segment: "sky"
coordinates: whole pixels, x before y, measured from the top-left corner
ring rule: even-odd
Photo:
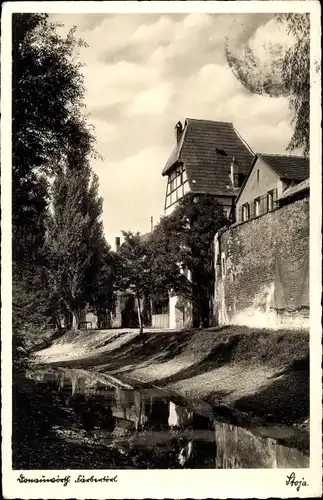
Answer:
[[[230,50],[239,54],[247,40],[260,57],[266,58],[268,43],[290,44],[283,26],[279,26],[270,14],[196,14],[57,14],[50,17],[64,24],[62,32],[76,25],[76,35],[82,38],[89,46],[80,50],[79,60],[86,65],[81,69],[84,75],[86,92],[85,100],[90,123],[94,125],[97,139],[97,149],[103,159],[93,160],[92,167],[99,177],[101,194],[104,203],[103,222],[107,240],[114,247],[115,236],[121,236],[121,230],[146,232],[150,231],[151,217],[156,224],[163,213],[167,178],[162,177],[161,172],[175,144],[174,124],[187,118],[207,119],[232,122],[242,137],[255,152],[284,153],[292,133],[290,112],[287,99],[252,94],[246,90],[233,74],[227,63],[224,49],[227,36]]]

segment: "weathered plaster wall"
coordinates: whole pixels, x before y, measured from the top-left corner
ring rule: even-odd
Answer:
[[[188,328],[192,327],[192,307],[191,302],[187,300],[178,296],[170,296],[169,301],[169,329],[175,329]]]
[[[309,250],[309,207],[308,198],[304,198],[253,220],[237,225],[232,226],[216,237],[215,246],[216,253],[215,318],[219,324],[232,324],[259,327],[266,327],[277,328],[285,326],[294,327],[308,327],[308,309],[304,308],[294,312],[277,313],[274,303],[276,268],[276,255],[289,271],[289,289],[302,286],[297,280],[300,266],[308,256]]]

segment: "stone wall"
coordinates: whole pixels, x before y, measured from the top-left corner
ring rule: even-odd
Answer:
[[[255,327],[307,327],[309,322],[308,274],[309,254],[309,197],[293,202],[276,210],[244,223],[236,224],[216,235],[215,248],[216,283],[215,288],[215,321],[219,324],[234,324]],[[277,306],[278,293],[284,298],[285,289],[290,298],[287,307]],[[284,277],[284,287],[279,280],[277,268]]]

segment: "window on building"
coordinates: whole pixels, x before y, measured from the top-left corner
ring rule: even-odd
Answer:
[[[260,214],[260,198],[258,198],[254,200],[254,213],[255,217],[259,216]]]
[[[248,203],[247,203],[242,206],[242,220],[243,222],[249,220],[250,216],[250,207]]]
[[[222,149],[216,148],[216,153],[219,155],[223,156],[227,156],[227,153]]]
[[[226,274],[226,268],[225,255],[223,251],[221,257],[222,274],[223,278]]]
[[[258,168],[257,173],[257,184],[259,184],[259,181],[260,173]]]
[[[268,192],[267,193],[267,211],[272,211],[274,203],[273,202],[274,198],[274,194],[273,190]]]

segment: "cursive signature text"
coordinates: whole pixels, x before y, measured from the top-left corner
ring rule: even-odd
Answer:
[[[308,486],[308,483],[302,478],[301,480],[297,480],[296,477],[295,472],[292,472],[287,478],[286,485],[289,485],[296,488],[297,491],[299,491],[302,486]]]

